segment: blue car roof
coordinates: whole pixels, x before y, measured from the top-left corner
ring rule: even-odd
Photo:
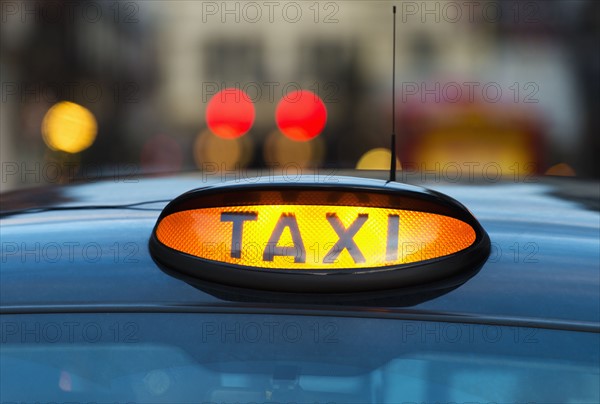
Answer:
[[[123,310],[139,307],[239,307],[251,307],[252,303],[230,302],[214,296],[166,273],[152,259],[148,250],[148,240],[161,210],[170,200],[187,191],[220,181],[197,174],[170,177],[142,179],[123,182],[104,181],[95,183],[19,191],[2,195],[2,211],[45,206],[64,209],[5,216],[1,222],[2,250],[2,268],[0,272],[0,305],[3,312],[70,310],[96,307]],[[452,314],[461,318],[509,318],[523,321],[599,324],[600,320],[600,259],[598,199],[598,183],[563,180],[534,179],[533,183],[459,184],[425,183],[419,184],[444,193],[460,201],[472,212],[489,234],[492,244],[492,253],[480,271],[463,285],[446,294],[407,308],[388,308],[396,312]],[[140,202],[151,202],[137,206],[106,209],[106,205],[136,204]],[[261,304],[263,310],[276,310],[281,304]],[[82,206],[90,207],[85,209],[70,209]]]

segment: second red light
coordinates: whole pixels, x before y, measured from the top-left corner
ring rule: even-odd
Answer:
[[[276,110],[276,121],[279,128],[282,133],[289,138],[296,141],[307,141],[319,135],[325,127],[327,116],[326,108],[323,102],[317,94],[307,90],[292,91],[282,98],[279,103]]]

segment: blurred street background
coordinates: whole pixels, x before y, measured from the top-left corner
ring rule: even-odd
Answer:
[[[599,178],[600,2],[571,0],[531,1],[239,1],[56,1],[1,1],[0,60],[1,88],[0,124],[2,192],[28,186],[200,170],[228,178],[246,169],[289,175],[317,170],[330,174],[342,169],[388,169],[392,112],[392,5],[397,5],[396,122],[399,180],[407,175],[448,182],[529,181],[539,174]]]

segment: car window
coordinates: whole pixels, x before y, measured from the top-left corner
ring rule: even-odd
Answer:
[[[245,314],[168,313],[75,314],[4,315],[2,319],[2,343],[1,354],[2,402],[54,402],[87,401],[179,403],[215,402],[379,402],[383,403],[462,402],[536,402],[591,403],[600,401],[600,335],[595,333],[480,324],[430,322],[385,319]]]

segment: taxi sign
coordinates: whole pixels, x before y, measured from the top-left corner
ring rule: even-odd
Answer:
[[[438,281],[478,267],[489,255],[489,238],[474,217],[458,202],[442,194],[394,182],[338,177],[338,183],[325,184],[307,180],[291,183],[280,180],[243,185],[227,183],[191,191],[173,200],[161,213],[150,240],[150,248],[155,259],[165,266],[196,278],[227,285],[256,289],[292,292],[336,292],[392,289]]]
[[[160,242],[173,249],[201,258],[227,263],[261,268],[311,270],[316,269],[363,268],[397,265],[436,258],[460,251],[472,245],[475,240],[475,231],[471,226],[457,219],[441,215],[397,209],[324,205],[292,205],[274,206],[251,205],[188,210],[172,214],[164,218],[157,229],[157,237]],[[209,233],[203,229],[212,229]]]

